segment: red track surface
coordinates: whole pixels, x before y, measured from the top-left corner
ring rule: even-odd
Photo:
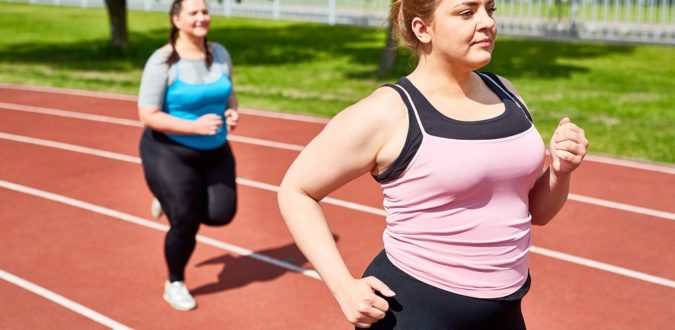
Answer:
[[[198,309],[186,313],[172,310],[161,298],[165,269],[162,253],[163,231],[148,226],[166,226],[165,219],[151,221],[148,208],[151,199],[138,162],[138,140],[141,132],[140,123],[116,124],[34,112],[64,110],[72,114],[93,114],[136,121],[135,103],[131,99],[77,95],[67,91],[26,90],[5,86],[0,88],[0,191],[0,273],[0,329],[106,328],[103,324],[10,282],[7,273],[57,294],[133,329],[351,329],[320,280],[204,243],[200,241],[187,270],[188,285],[198,301]],[[551,225],[533,230],[535,249],[531,255],[532,290],[523,303],[529,329],[671,329],[675,321],[675,229],[674,214],[675,178],[673,167],[658,171],[586,161],[576,173],[571,193],[663,212],[655,215],[636,208],[625,210],[570,200]],[[311,267],[297,250],[283,224],[276,205],[275,192],[255,184],[277,185],[298,151],[242,142],[237,137],[254,138],[302,146],[321,130],[324,124],[245,113],[232,141],[238,166],[240,210],[233,224],[224,228],[203,228],[199,234],[305,268]],[[381,215],[324,203],[334,234],[352,272],[357,276],[382,247],[380,235],[385,223]],[[365,175],[330,196],[374,208],[381,208],[381,194],[376,183]],[[62,149],[63,145],[45,145],[56,142],[127,155],[127,160]],[[603,263],[597,268],[541,254],[554,251]],[[146,222],[137,224],[119,219],[124,218]],[[612,266],[620,267],[615,273],[605,269]],[[36,190],[28,193],[19,191],[28,187]],[[90,204],[70,205],[78,201]],[[18,138],[42,139],[26,141]]]

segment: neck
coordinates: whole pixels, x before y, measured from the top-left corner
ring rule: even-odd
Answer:
[[[176,39],[175,46],[176,50],[180,53],[185,53],[189,58],[191,54],[192,55],[201,55],[205,53],[204,37],[198,37],[192,36],[179,32],[178,38]]]
[[[430,94],[441,93],[455,97],[466,97],[472,94],[476,87],[475,77],[471,68],[458,64],[452,64],[445,60],[433,56],[421,55],[417,67],[408,77],[417,87]]]

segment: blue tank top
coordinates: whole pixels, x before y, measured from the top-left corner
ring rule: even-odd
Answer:
[[[232,93],[232,84],[228,76],[223,73],[219,79],[212,82],[203,84],[195,84],[182,82],[178,74],[178,67],[180,61],[175,64],[176,74],[176,79],[167,89],[163,109],[167,113],[178,118],[191,121],[196,121],[201,115],[212,113],[223,117],[226,109],[227,103]],[[227,136],[227,125],[224,123],[215,135],[187,135],[165,134],[171,139],[179,143],[189,147],[202,150],[215,149],[225,144]]]

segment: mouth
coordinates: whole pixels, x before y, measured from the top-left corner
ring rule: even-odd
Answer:
[[[488,45],[492,44],[492,39],[488,38],[483,38],[485,39],[481,39],[477,41],[475,41],[472,43],[475,45]]]
[[[483,38],[485,39],[481,39],[472,43],[472,45],[476,45],[485,47],[486,46],[490,46],[492,42],[493,41],[489,38]]]

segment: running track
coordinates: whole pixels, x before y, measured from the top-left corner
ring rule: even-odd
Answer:
[[[165,273],[162,252],[165,219],[151,220],[148,211],[151,195],[145,185],[138,157],[138,141],[141,131],[132,97],[61,89],[0,85],[0,305],[0,329],[97,329],[101,328],[168,329],[352,329],[342,316],[339,308],[292,242],[277,211],[275,189],[298,151],[325,126],[326,119],[243,110],[240,126],[231,137],[238,164],[240,210],[234,222],[226,228],[202,228],[197,248],[187,269],[188,286],[198,299],[198,309],[188,313],[171,310],[161,298]],[[524,312],[530,329],[672,329],[675,319],[675,167],[590,156],[573,178],[571,199],[551,225],[534,229],[531,262],[533,288],[524,301]],[[380,237],[384,225],[379,186],[366,175],[335,192],[323,205],[350,270],[357,276],[382,247]]]

